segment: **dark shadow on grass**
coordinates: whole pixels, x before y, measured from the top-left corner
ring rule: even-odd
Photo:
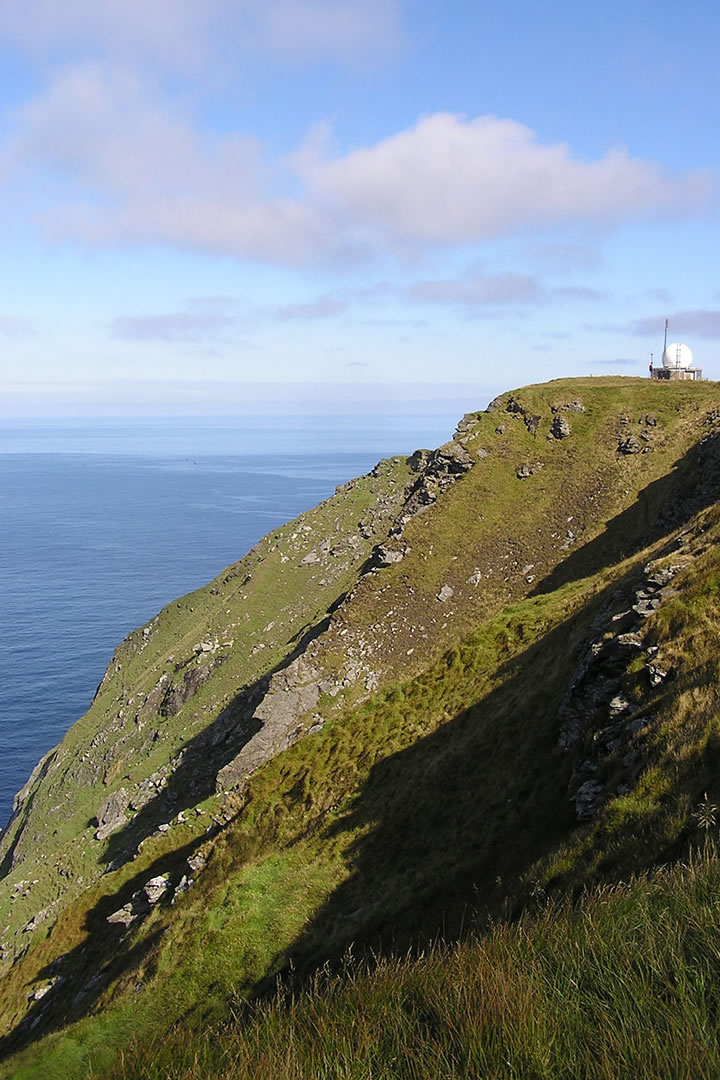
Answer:
[[[529,886],[521,880],[535,862],[574,832],[577,825],[567,786],[577,756],[558,751],[559,708],[600,611],[611,608],[620,583],[614,582],[581,610],[500,665],[492,681],[494,689],[411,746],[376,763],[354,804],[333,824],[321,826],[324,842],[341,843],[348,834],[359,833],[343,850],[350,877],[336,889],[278,966],[291,967],[300,980],[330,956],[338,960],[351,943],[368,954],[421,948],[439,937],[449,943],[478,928],[478,919],[515,914],[527,900]],[[395,710],[400,721],[405,709],[422,710],[422,703],[399,695],[375,708]],[[448,654],[448,675],[471,661],[469,645]],[[431,678],[425,679],[427,712],[436,712]],[[423,681],[423,676],[410,687],[411,695]]]
[[[298,984],[329,959],[338,965],[349,947],[369,961],[378,953],[404,954],[440,939],[449,944],[502,918],[515,918],[533,899],[532,866],[587,827],[577,824],[568,786],[572,772],[587,752],[582,742],[567,754],[558,750],[559,707],[581,659],[608,619],[636,583],[639,566],[608,586],[581,609],[499,667],[490,692],[415,744],[376,763],[352,806],[335,822],[319,827],[323,843],[347,843],[343,853],[350,875],[331,895],[290,950],[277,960],[277,968],[290,969]],[[688,837],[679,833],[665,850],[656,835],[626,834],[616,860],[606,860],[599,872],[610,882],[682,856]],[[598,773],[611,797],[622,782],[634,786],[649,760],[643,756],[625,766],[622,752],[608,754]],[[701,763],[689,761],[677,768],[677,785],[692,799],[701,794],[720,750],[709,743]],[[616,682],[588,715],[590,733],[607,723],[609,702],[619,688]],[[395,709],[400,719],[412,702],[401,695],[378,708]],[[427,683],[429,710],[433,684]],[[656,705],[667,691],[659,688]],[[702,679],[702,672],[693,672],[692,680]],[[558,880],[563,891],[569,882]]]
[[[636,551],[653,543],[689,521],[691,517],[720,499],[720,435],[713,430],[705,440],[693,446],[671,471],[646,486],[631,506],[608,522],[602,533],[593,540],[571,552],[536,586],[531,595],[547,594],[568,583],[593,574],[632,555]]]
[[[0,1059],[18,1052],[35,1040],[58,1030],[92,1012],[98,1000],[109,984],[140,965],[157,947],[163,932],[161,927],[135,941],[135,931],[144,920],[139,919],[128,928],[107,922],[107,917],[130,901],[134,893],[153,877],[168,874],[174,889],[186,868],[186,861],[204,840],[203,835],[160,857],[124,882],[118,890],[102,897],[87,914],[85,922],[86,937],[81,944],[61,955],[48,966],[38,972],[35,983],[38,987],[50,980],[56,980],[50,990],[32,1006],[18,1025],[0,1040]],[[141,994],[145,988],[138,983],[135,990]],[[165,906],[170,896],[169,891],[160,906]],[[58,930],[57,923],[50,933],[50,938]]]

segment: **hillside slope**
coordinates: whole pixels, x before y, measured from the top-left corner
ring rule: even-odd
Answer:
[[[481,916],[518,913],[537,892],[564,894],[681,856],[688,846],[697,799],[714,784],[717,749],[717,532],[720,527],[720,392],[714,383],[659,385],[631,378],[557,381],[503,395],[484,412],[466,416],[445,448],[385,462],[297,521],[273,533],[209,586],[171,605],[120,645],[88,713],[43,760],[20,795],[1,845],[2,1049],[13,1056],[7,1076],[106,1075],[120,1051],[174,1037],[183,1046],[291,964],[299,978],[352,944],[404,950],[440,933],[451,940]]]

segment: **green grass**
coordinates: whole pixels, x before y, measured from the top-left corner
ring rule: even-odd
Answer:
[[[127,1070],[153,1059],[190,1070],[187,1075],[220,1075],[235,1053],[234,1035],[215,1034],[233,1010],[246,1023],[246,1004],[280,971],[293,967],[299,985],[328,959],[335,965],[352,942],[365,959],[430,948],[439,995],[449,993],[439,970],[487,946],[450,944],[467,935],[472,911],[497,922],[549,893],[553,918],[577,926],[562,897],[687,854],[694,828],[692,812],[703,791],[720,796],[715,601],[720,568],[717,511],[683,524],[691,553],[678,592],[647,625],[674,679],[649,694],[641,665],[627,665],[625,689],[644,694],[657,720],[644,738],[647,761],[630,794],[611,800],[593,825],[578,829],[566,792],[573,761],[557,752],[558,708],[599,615],[621,582],[633,579],[647,560],[668,557],[677,536],[658,519],[669,501],[692,486],[692,454],[714,389],[654,388],[638,380],[582,380],[522,390],[519,397],[544,417],[536,438],[508,413],[481,415],[475,435],[492,453],[405,530],[411,550],[403,562],[362,580],[316,648],[313,660],[341,675],[349,646],[363,639],[384,673],[380,690],[353,704],[354,691],[321,699],[324,729],[297,742],[253,776],[242,793],[223,799],[230,824],[215,839],[205,840],[203,818],[147,842],[137,860],[99,879],[63,911],[48,937],[42,931],[0,987],[0,1006],[7,1029],[13,1027],[55,955],[69,954],[67,990],[50,1008],[47,1036],[10,1061],[8,1076],[106,1076],[133,1041]],[[138,631],[120,650],[121,667],[99,695],[95,714],[69,736],[67,787],[87,736],[114,714],[120,682],[133,676],[132,694],[147,695],[164,664],[209,631],[221,633],[226,603],[258,633],[281,610],[285,636],[324,615],[333,590],[281,573],[290,526],[266,539],[236,570],[166,610],[147,645]],[[379,998],[365,1005],[383,1032],[375,1059],[367,1024],[367,1054],[335,1074],[318,1056],[279,1067],[277,1058],[256,1061],[257,1075],[304,1076],[559,1076],[561,1045],[541,1012],[531,1023],[548,1042],[547,1061],[510,1057],[515,1072],[492,1072],[507,1036],[497,1018],[459,1050],[450,1035],[406,1055],[410,1072],[391,1072],[401,1040],[381,1014],[396,1015],[377,982]],[[179,872],[187,852],[200,843],[210,858],[196,885],[174,908],[158,909],[119,946],[103,918],[155,872]],[[158,758],[118,758],[129,771],[149,768],[197,726],[208,725],[241,680],[248,652],[224,666],[172,722]],[[322,504],[313,523],[319,537],[339,517],[352,528],[389,477],[384,474]],[[616,459],[617,424],[626,412],[635,424],[644,410],[658,415],[661,428],[654,452],[629,462]],[[75,876],[91,861],[76,823],[99,802],[96,788],[77,798],[77,819],[58,820],[58,846]],[[587,413],[571,416],[573,437],[562,444],[545,440],[552,405],[581,396]],[[116,956],[98,993],[72,1007],[74,995],[111,955]],[[546,459],[546,468],[526,483],[515,477],[516,464],[529,454]],[[330,973],[309,996],[343,997],[343,982]],[[386,959],[378,971],[412,973],[421,980],[422,964]],[[446,580],[456,588],[452,615],[435,601],[435,589]],[[275,1005],[278,1038],[294,1040],[283,1020],[296,998]],[[571,513],[581,540],[565,553],[562,529]],[[428,1027],[422,1007],[410,1015],[403,1040]],[[504,922],[495,933],[519,950],[524,936]],[[47,889],[61,887],[51,860],[41,869]],[[467,586],[467,574],[482,561],[483,588]],[[347,971],[349,993],[365,979],[361,966]],[[610,1075],[577,1060],[575,1075]],[[355,561],[333,583],[355,582]],[[517,964],[519,1025],[525,984]],[[525,582],[523,563],[535,562],[534,583]],[[217,812],[222,800],[212,795],[202,805]],[[399,626],[386,637],[372,627],[390,627],[395,617]],[[40,787],[47,817],[51,787]],[[11,912],[17,924],[33,901]],[[411,628],[423,618],[428,640]],[[404,464],[386,468],[402,479]]]
[[[673,868],[588,894],[577,904],[539,900],[516,924],[501,923],[450,948],[436,942],[419,956],[382,956],[358,963],[349,954],[338,970],[319,972],[305,989],[282,984],[274,997],[237,1010],[235,1020],[205,1030],[187,1046],[180,1038],[128,1051],[106,1080],[310,1080],[467,1080],[472,1077],[487,1080],[626,1080],[711,1080],[720,1074],[720,1042],[716,1020],[720,1006],[720,928],[717,917],[720,871],[714,852]]]

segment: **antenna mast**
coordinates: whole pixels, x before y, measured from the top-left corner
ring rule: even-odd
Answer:
[[[665,322],[664,342],[663,351],[663,359],[667,348],[668,326],[668,320],[666,317]]]

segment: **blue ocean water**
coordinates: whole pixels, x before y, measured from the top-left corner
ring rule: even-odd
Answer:
[[[86,710],[116,644],[174,598],[206,583],[268,532],[332,494],[337,485],[372,468],[378,459],[441,443],[451,435],[457,416],[242,418],[234,421],[162,420],[47,423],[0,422],[0,592],[3,614],[0,624],[0,824],[8,820],[13,798],[38,760]]]

